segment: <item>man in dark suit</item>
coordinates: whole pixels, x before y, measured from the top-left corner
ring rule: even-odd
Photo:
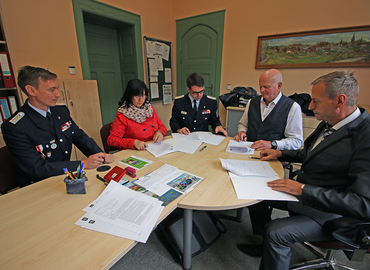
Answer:
[[[190,132],[201,131],[209,131],[209,124],[216,133],[221,133],[227,136],[227,132],[222,126],[218,116],[217,103],[215,98],[210,96],[204,95],[204,80],[202,76],[196,72],[187,77],[187,89],[190,94],[176,97],[172,110],[172,116],[170,120],[170,124],[172,132],[188,135]]]
[[[370,117],[367,111],[356,106],[359,90],[357,80],[353,77],[353,73],[340,71],[330,73],[319,78],[312,82],[312,100],[309,108],[312,109],[317,119],[322,121],[311,135],[304,141],[304,148],[300,150],[278,150],[266,149],[261,152],[261,160],[269,160],[277,158],[281,161],[302,162],[301,171],[296,181],[288,179],[281,179],[269,182],[268,186],[275,190],[285,192],[297,196],[300,202],[285,202],[285,206],[280,207],[290,211],[290,217],[271,221],[268,207],[274,202],[264,201],[259,204],[261,210],[257,215],[251,216],[252,223],[256,223],[264,229],[261,269],[288,269],[291,255],[290,247],[294,242],[315,241],[324,241],[330,238],[322,229],[325,222],[339,217],[344,216],[370,221],[370,141],[368,137],[370,133]],[[238,245],[239,250],[249,255],[256,256],[259,250],[258,246],[248,245]]]
[[[95,168],[104,163],[110,163],[114,161],[113,155],[103,153],[99,146],[84,131],[80,129],[72,119],[66,106],[56,106],[57,101],[60,96],[58,89],[57,75],[45,69],[28,66],[20,68],[18,75],[18,85],[28,97],[24,105],[11,117],[1,125],[4,140],[20,169],[18,173],[18,183],[22,187],[55,175],[64,174],[63,167],[75,172],[77,168],[83,161],[85,170]],[[82,161],[70,161],[72,147],[74,143],[88,158]]]

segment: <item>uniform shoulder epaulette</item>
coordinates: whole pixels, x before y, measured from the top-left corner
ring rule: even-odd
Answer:
[[[175,99],[183,98],[185,96],[183,95],[175,97]]]
[[[211,96],[207,96],[209,95],[206,96],[210,99],[216,100],[216,98]]]
[[[24,117],[25,113],[23,112],[19,112],[10,120],[9,121],[10,123],[15,124],[22,118]]]

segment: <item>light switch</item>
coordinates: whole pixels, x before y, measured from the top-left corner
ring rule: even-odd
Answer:
[[[76,70],[75,66],[70,66],[68,67],[69,69],[69,74],[74,75],[76,74]]]

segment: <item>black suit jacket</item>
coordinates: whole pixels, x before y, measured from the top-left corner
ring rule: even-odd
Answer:
[[[370,221],[370,141],[369,137],[370,131],[370,117],[367,111],[360,107],[361,114],[358,118],[346,125],[336,131],[320,143],[309,153],[308,150],[311,145],[316,139],[324,128],[325,123],[321,122],[316,129],[306,140],[302,150],[290,150],[282,151],[283,154],[280,160],[296,162],[302,162],[301,172],[298,177],[297,181],[306,184],[300,198],[300,203],[289,203],[289,209],[294,212],[308,216],[322,224],[326,221],[341,215],[360,219]]]
[[[21,170],[18,174],[18,178],[20,186],[24,186],[51,176],[59,175],[64,173],[63,168],[67,168],[72,171],[76,170],[81,161],[70,161],[72,146],[74,144],[87,156],[97,153],[102,151],[93,139],[89,138],[87,134],[77,126],[70,116],[67,106],[60,106],[50,107],[53,120],[53,127],[47,119],[30,107],[27,102],[11,117],[7,121],[2,124],[2,131],[5,142]]]
[[[201,98],[196,115],[194,115],[191,101],[188,95],[184,95],[179,97],[174,100],[174,104],[172,110],[172,116],[170,120],[170,124],[172,132],[177,132],[177,130],[186,127],[192,132],[197,131],[209,131],[209,125],[211,125],[213,130],[218,126],[222,126],[218,116],[217,105],[216,99],[212,97],[205,95]]]

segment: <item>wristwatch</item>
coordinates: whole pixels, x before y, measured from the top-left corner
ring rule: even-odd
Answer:
[[[270,148],[274,149],[277,149],[277,145],[276,141],[271,141],[271,145],[272,147]]]

